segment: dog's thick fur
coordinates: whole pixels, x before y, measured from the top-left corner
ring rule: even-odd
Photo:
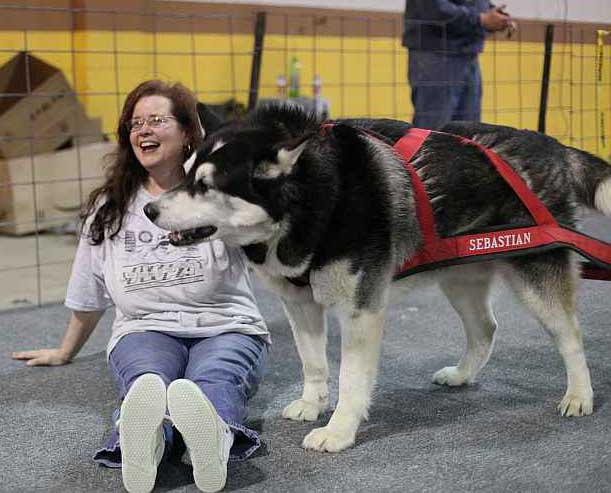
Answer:
[[[214,132],[186,165],[187,182],[147,206],[147,214],[160,227],[177,232],[170,235],[175,244],[218,238],[242,247],[257,272],[282,298],[303,364],[303,395],[285,408],[282,415],[293,420],[315,420],[328,407],[325,308],[335,309],[341,325],[342,352],[338,404],[328,424],[309,433],[304,440],[305,448],[335,452],[353,445],[359,424],[366,416],[377,371],[385,312],[394,271],[421,243],[410,177],[391,146],[410,125],[392,120],[346,120],[323,130],[314,119],[294,108],[274,106],[260,109],[243,122],[227,125]],[[579,275],[577,265],[567,248],[550,251],[440,269],[432,272],[414,275],[400,281],[414,286],[426,279],[435,279],[462,319],[467,341],[466,350],[457,365],[440,369],[432,378],[436,384],[457,386],[471,383],[489,358],[497,325],[489,299],[493,280],[503,277],[552,336],[565,363],[568,388],[558,407],[562,415],[579,416],[592,413],[593,394],[575,307],[575,293]],[[611,167],[602,160],[537,133],[475,123],[453,123],[445,131],[468,137],[496,152],[514,168],[562,225],[574,226],[579,205],[611,214]],[[482,151],[450,134],[432,134],[412,160],[431,197],[438,233],[443,237],[482,230],[495,225],[532,225],[532,221],[524,206],[493,169]],[[306,276],[308,284],[294,280]]]

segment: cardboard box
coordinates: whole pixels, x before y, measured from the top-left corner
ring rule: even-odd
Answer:
[[[85,203],[90,192],[102,183],[104,172],[104,156],[115,150],[116,144],[108,142],[97,142],[54,152],[17,158],[0,160],[0,232],[11,234],[20,235],[64,225],[75,219],[81,205]]]
[[[18,157],[52,151],[66,146],[73,137],[83,131],[83,125],[90,125],[84,110],[62,72],[55,67],[26,52],[20,52],[0,68],[0,145],[0,154],[7,158]],[[92,137],[89,141],[102,141],[102,133],[100,128],[99,138]]]
[[[55,150],[61,150],[80,145],[104,141],[105,139],[102,128],[102,118],[86,118],[80,122],[76,130],[74,135],[69,138],[58,148]]]

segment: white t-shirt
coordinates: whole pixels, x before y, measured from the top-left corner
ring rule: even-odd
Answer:
[[[142,187],[129,207],[120,232],[113,240],[107,238],[99,245],[91,246],[86,227],[78,246],[67,291],[65,305],[75,311],[102,311],[114,304],[116,313],[107,350],[108,356],[120,338],[129,333],[152,330],[180,337],[207,337],[226,332],[237,332],[261,336],[270,343],[269,332],[256,304],[244,256],[240,248],[229,248],[220,240],[183,247],[172,246],[167,239],[168,232],[157,227],[144,215],[143,207],[154,198]]]

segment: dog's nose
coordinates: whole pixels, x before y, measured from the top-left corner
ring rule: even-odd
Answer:
[[[153,223],[155,220],[159,215],[159,211],[157,207],[152,203],[149,203],[144,206],[144,213]]]

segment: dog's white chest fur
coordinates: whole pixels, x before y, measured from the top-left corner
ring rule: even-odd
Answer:
[[[349,262],[345,260],[334,262],[319,270],[311,271],[309,278],[310,285],[306,288],[298,286],[289,281],[290,276],[279,272],[277,260],[273,255],[274,262],[267,262],[261,265],[252,264],[257,273],[272,290],[287,299],[298,302],[314,301],[324,307],[338,306],[355,307],[356,296],[361,276],[361,273],[354,274],[350,272]]]
[[[354,307],[357,289],[361,278],[361,273],[354,274],[350,272],[350,263],[345,260],[334,262],[319,270],[313,271],[310,276],[310,281],[315,301],[325,306],[340,305],[348,304]]]

